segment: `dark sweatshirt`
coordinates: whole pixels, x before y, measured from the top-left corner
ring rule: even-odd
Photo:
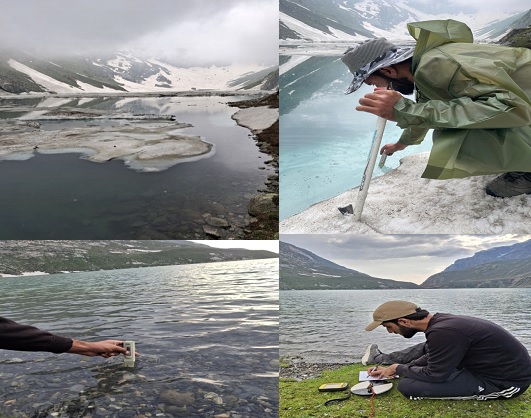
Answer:
[[[69,350],[72,346],[73,340],[69,338],[64,338],[36,328],[31,326],[19,324],[11,320],[0,317],[0,349],[23,351],[40,351],[56,353],[63,353]]]
[[[500,387],[527,387],[531,382],[531,360],[527,349],[513,336],[500,326],[484,319],[440,313],[436,313],[431,319],[425,332],[427,343],[427,354],[409,364],[397,366],[397,374],[402,377],[408,377],[418,380],[429,382],[444,382],[457,369],[466,369],[472,373]]]

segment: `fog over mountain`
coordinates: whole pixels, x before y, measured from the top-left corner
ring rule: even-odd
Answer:
[[[150,3],[139,0],[100,0],[82,1],[60,0],[26,0],[22,1],[0,0],[0,49],[15,48],[40,55],[59,56],[78,54],[87,55],[126,51],[145,58],[155,57],[180,67],[240,64],[276,65],[278,61],[278,2],[274,0],[224,0],[220,2],[207,0],[159,0]]]

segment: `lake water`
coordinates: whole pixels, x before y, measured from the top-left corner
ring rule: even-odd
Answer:
[[[213,151],[201,159],[179,163],[161,172],[138,172],[127,167],[119,160],[98,163],[80,159],[80,154],[35,154],[33,158],[24,161],[0,160],[0,239],[204,239],[208,237],[204,230],[208,217],[223,218],[232,225],[231,238],[239,238],[250,219],[247,209],[250,198],[263,188],[268,176],[275,172],[265,161],[271,159],[260,152],[248,129],[236,125],[230,116],[239,109],[225,105],[229,101],[237,101],[248,97],[168,97],[164,98],[101,98],[91,101],[71,99],[45,105],[59,109],[65,107],[113,113],[126,112],[137,114],[175,115],[177,122],[190,123],[194,127],[176,130],[178,134],[197,136],[214,145]],[[41,121],[41,130],[68,130],[82,126],[129,123],[125,121],[104,120],[96,121]],[[43,99],[33,99],[17,102],[20,106],[38,106]],[[0,118],[15,117],[21,114],[4,112]],[[12,106],[14,101],[6,104]]]
[[[289,357],[298,356],[309,362],[323,363],[332,362],[342,363],[359,362],[368,344],[376,343],[383,352],[395,351],[425,341],[424,333],[419,333],[409,340],[399,335],[389,334],[382,326],[371,332],[367,332],[363,329],[372,321],[372,313],[376,307],[388,300],[409,300],[432,313],[440,312],[475,316],[493,321],[507,329],[515,336],[531,351],[531,332],[529,328],[529,319],[531,315],[531,289],[458,289],[418,290],[388,290],[306,291],[280,291],[280,355]]]
[[[352,80],[352,76],[347,67],[341,62],[339,57],[321,56],[314,56],[280,75],[280,177],[281,186],[280,205],[280,218],[284,219],[306,209],[313,204],[336,196],[354,187],[359,186],[369,153],[377,118],[373,115],[355,110],[360,98],[374,89],[364,84],[358,91],[348,95],[343,94]],[[421,145],[410,147],[388,158],[384,169],[375,167],[373,177],[381,176],[390,169],[398,167],[400,158],[405,156],[430,150],[432,143],[430,132]],[[403,131],[394,122],[387,122],[381,145],[396,142]],[[281,64],[289,58],[284,56],[281,60]]]
[[[5,317],[62,335],[92,341],[117,338],[134,340],[139,354],[135,368],[124,368],[123,356],[107,359],[66,354],[30,353],[0,350],[0,414],[19,417],[133,417],[138,416],[185,417],[203,417],[224,414],[233,417],[278,417],[278,260],[253,260],[247,261],[77,273],[31,277],[1,279],[1,315]]]

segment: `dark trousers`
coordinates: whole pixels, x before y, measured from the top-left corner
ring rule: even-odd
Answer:
[[[378,363],[387,364],[406,364],[415,360],[426,354],[426,343],[425,342],[397,351],[389,353],[381,353],[375,356],[374,360]]]
[[[398,384],[398,390],[405,396],[415,400],[428,398],[437,399],[487,400],[496,399],[508,399],[522,394],[528,387],[516,387],[509,384],[503,387],[495,385],[463,369],[464,370],[457,370],[451,375],[447,381],[439,383],[432,383],[405,377],[401,379]]]

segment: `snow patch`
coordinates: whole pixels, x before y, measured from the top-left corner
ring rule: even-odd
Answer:
[[[299,56],[291,56],[290,59],[279,67],[279,75],[283,75],[283,74],[299,65],[310,58],[311,58],[311,55],[301,55]]]
[[[11,277],[18,277],[33,276],[48,275],[49,273],[38,271],[34,271],[32,272],[25,272],[19,275],[1,274],[0,273],[0,277],[6,278]]]
[[[266,106],[254,107],[239,110],[231,117],[237,121],[238,125],[248,128],[255,134],[259,133],[263,130],[273,125],[279,117],[278,108],[272,108]]]
[[[304,211],[280,222],[280,233],[317,234],[371,234],[375,233],[394,234],[531,234],[531,194],[502,199],[487,196],[484,190],[486,186],[496,175],[470,177],[462,179],[438,180],[424,179],[420,177],[426,165],[429,153],[422,153],[403,158],[399,167],[371,181],[360,222],[356,222],[351,215],[342,215],[337,208],[350,204],[355,205],[358,187],[333,198],[316,204]]]

